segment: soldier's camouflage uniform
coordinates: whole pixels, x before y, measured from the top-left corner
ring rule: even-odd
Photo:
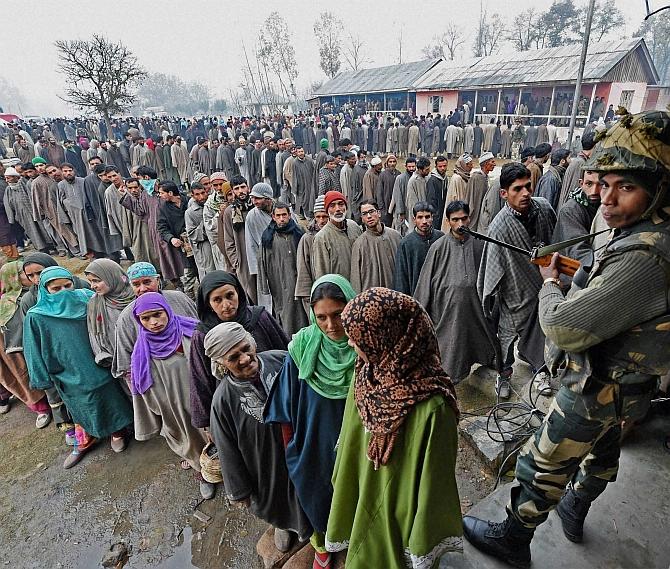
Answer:
[[[629,228],[617,230],[590,273],[587,286],[564,297],[558,286],[547,284],[540,291],[539,313],[541,325],[547,337],[546,360],[553,374],[560,373],[562,384],[540,428],[524,447],[517,461],[516,478],[518,484],[512,489],[507,511],[525,526],[531,528],[541,524],[560,500],[567,485],[572,487],[580,499],[591,502],[603,492],[607,483],[616,480],[620,450],[621,423],[641,418],[646,414],[659,379],[670,370],[670,208],[667,187],[670,164],[670,115],[666,112],[649,112],[641,115],[624,114],[619,123],[611,129],[585,168],[601,172],[629,170],[656,173],[656,180],[666,179],[666,190],[658,192],[646,218]]]

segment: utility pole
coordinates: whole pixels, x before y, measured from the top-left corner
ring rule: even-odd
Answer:
[[[595,0],[589,0],[587,15],[583,39],[581,57],[573,100],[572,110],[567,143],[567,149],[571,148],[579,102],[587,53],[595,5]]]

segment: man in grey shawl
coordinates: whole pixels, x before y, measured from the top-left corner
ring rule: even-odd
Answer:
[[[353,170],[357,161],[357,155],[353,152],[348,151],[344,153],[343,158],[345,162],[340,172],[340,190],[346,198],[348,204],[352,198],[352,192]],[[347,217],[351,218],[351,212],[349,207],[347,204]]]
[[[579,187],[582,173],[582,167],[586,161],[590,158],[595,144],[595,132],[585,133],[581,140],[582,149],[575,157],[571,158],[563,178],[560,196],[558,200],[558,212],[563,205],[568,201],[569,196],[575,189]]]
[[[31,240],[35,249],[44,252],[52,250],[55,246],[45,228],[40,221],[36,221],[33,215],[33,208],[29,189],[26,181],[22,179],[15,168],[10,167],[5,170],[5,180],[7,184],[3,200],[8,220],[10,224],[16,223],[20,225]]]
[[[533,195],[547,199],[554,211],[558,211],[558,206],[563,178],[570,160],[570,150],[560,148],[551,152],[551,162],[549,167],[539,180]]]
[[[487,317],[491,317],[494,301],[498,304],[500,312],[498,334],[503,360],[502,369],[497,385],[499,392],[504,391],[511,375],[514,361],[514,342],[519,339],[518,350],[520,357],[536,371],[544,365],[544,335],[538,323],[538,293],[542,285],[542,278],[537,265],[531,264],[527,257],[519,253],[492,243],[486,243],[479,270],[477,288]],[[527,250],[539,245],[550,243],[556,220],[555,212],[544,198],[533,198],[530,183],[530,171],[523,164],[510,163],[503,166],[500,179],[501,195],[507,202],[488,227],[488,236]],[[547,396],[551,392],[547,375],[543,373],[538,376],[540,393]]]
[[[203,210],[208,197],[208,192],[200,183],[194,182],[191,186],[191,198],[187,209],[184,216],[186,233],[191,246],[198,272],[200,282],[208,272],[216,271],[212,249],[212,245],[204,227],[203,218]]]
[[[91,173],[84,178],[85,204],[89,225],[94,226],[101,238],[102,250],[94,249],[94,251],[119,262],[120,258],[120,251],[123,247],[121,234],[111,234],[105,203],[105,192],[109,184],[107,179],[106,166],[101,163],[93,164],[101,159],[95,155],[89,162]]]
[[[259,293],[271,296],[273,309],[282,327],[289,337],[296,333],[302,328],[308,325],[308,319],[302,307],[302,301],[295,296],[297,277],[297,249],[305,231],[292,218],[290,205],[282,202],[278,202],[273,205],[272,220],[262,235],[258,263],[258,279]]]
[[[245,239],[246,255],[250,274],[257,283],[257,304],[266,307],[267,311],[272,313],[272,295],[261,292],[257,277],[259,270],[259,259],[262,235],[272,220],[271,214],[273,206],[273,188],[268,184],[261,182],[254,185],[250,193],[251,200],[255,207],[248,214],[245,221]]]
[[[489,174],[494,170],[496,165],[494,156],[490,152],[482,155],[479,160],[479,169],[473,170],[467,183],[463,201],[469,205],[470,209],[470,226],[473,230],[478,231],[481,206],[485,196],[489,188]]]
[[[400,232],[401,236],[405,236],[408,231],[409,223],[406,218],[407,216],[407,207],[406,203],[407,197],[407,187],[409,180],[415,172],[417,167],[416,158],[410,157],[405,160],[405,172],[399,175],[395,178],[391,203],[389,207],[389,212],[393,217],[393,228]]]
[[[412,212],[415,204],[419,202],[425,202],[427,199],[427,184],[430,173],[431,162],[429,158],[425,157],[418,157],[416,164],[416,170],[410,178],[407,185],[405,204],[405,212]],[[413,228],[413,216],[409,215],[407,219],[410,232]]]
[[[210,430],[220,458],[224,486],[228,499],[239,506],[248,507],[253,514],[273,526],[275,546],[281,551],[288,551],[295,532],[301,542],[311,537],[312,529],[299,503],[297,495],[288,475],[281,426],[275,423],[263,423],[263,412],[268,396],[283,367],[287,351],[271,350],[257,354],[254,338],[239,323],[227,322],[216,326],[207,333],[204,340],[205,354],[212,362],[212,370],[219,382],[212,401],[210,420]],[[242,352],[247,355],[244,365],[240,365]]]
[[[414,296],[424,307],[433,321],[442,358],[442,365],[455,384],[469,376],[472,365],[478,363],[497,370],[499,358],[498,343],[491,323],[485,318],[477,290],[477,272],[481,260],[484,243],[458,231],[460,227],[469,225],[469,205],[461,201],[454,201],[447,205],[445,216],[449,224],[449,231],[430,247],[416,284]],[[509,391],[499,393],[504,398],[509,397]]]
[[[305,149],[298,146],[296,149],[296,155],[293,164],[293,172],[291,185],[292,191],[296,201],[296,212],[303,217],[311,217],[314,201],[316,197],[315,176],[315,164],[311,157],[306,155]]]
[[[249,172],[249,166],[247,153],[246,149],[247,141],[244,136],[240,136],[238,141],[239,145],[237,149],[235,150],[234,159],[241,176],[248,180],[250,179]]]
[[[239,169],[235,161],[235,152],[227,139],[223,139],[217,150],[216,161],[216,170],[223,172],[228,180],[232,179],[233,176],[239,174]],[[249,164],[249,172],[251,176],[251,164]],[[260,168],[260,159],[258,165],[256,169]]]
[[[385,227],[381,220],[380,212],[375,201],[366,199],[360,203],[360,214],[365,230],[361,236],[357,238],[352,247],[351,256],[351,276],[350,281],[355,291],[359,293],[373,287],[379,287],[392,288],[395,269],[395,261],[397,252],[401,239],[400,233],[392,228]]]
[[[177,136],[174,143],[170,147],[172,163],[178,174],[179,181],[182,185],[188,180],[189,172],[189,158],[188,151],[182,143],[181,137]]]

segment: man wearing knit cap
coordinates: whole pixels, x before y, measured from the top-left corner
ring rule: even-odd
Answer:
[[[312,255],[314,239],[317,233],[326,226],[329,220],[328,214],[325,208],[325,195],[321,195],[316,198],[314,205],[314,217],[309,224],[306,232],[301,239],[298,246],[297,257],[297,275],[295,291],[295,297],[301,299],[306,313],[309,317],[310,311],[310,307],[309,303],[311,294],[311,289],[315,280],[312,262]]]
[[[537,145],[535,148],[535,160],[527,167],[531,173],[531,191],[534,192],[537,185],[544,172],[544,165],[549,158],[551,151],[551,145],[545,142]]]
[[[266,307],[270,312],[272,308],[272,297],[268,294],[261,294],[259,290],[257,279],[258,271],[258,262],[262,235],[272,220],[273,196],[273,188],[268,184],[262,182],[254,185],[250,193],[254,208],[248,213],[245,223],[245,239],[246,255],[249,266],[249,271],[253,279],[256,280],[258,304]]]
[[[361,229],[355,222],[346,219],[347,200],[342,193],[332,191],[325,194],[324,205],[329,217],[329,221],[322,230],[317,233],[314,239],[312,259],[313,274],[315,280],[326,274],[340,274],[349,280],[351,269],[351,250],[353,243],[361,234]]]

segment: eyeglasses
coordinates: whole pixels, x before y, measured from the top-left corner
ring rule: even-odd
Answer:
[[[373,209],[364,211],[361,212],[361,217],[364,217],[373,215],[373,214],[378,212],[378,210],[376,209]]]

